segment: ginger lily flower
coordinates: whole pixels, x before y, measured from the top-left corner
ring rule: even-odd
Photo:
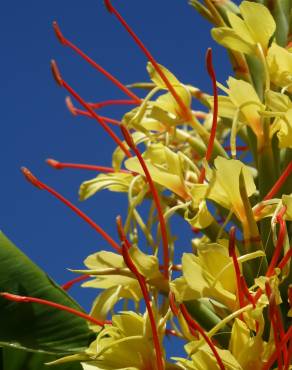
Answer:
[[[266,55],[271,37],[273,36],[276,28],[276,24],[270,12],[264,5],[247,1],[243,1],[239,7],[242,18],[231,12],[227,12],[227,16],[231,27],[221,27],[212,29],[212,36],[217,42],[227,48],[247,54],[253,55],[258,52],[259,46]]]

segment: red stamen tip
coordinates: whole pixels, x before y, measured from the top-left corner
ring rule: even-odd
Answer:
[[[126,142],[131,149],[134,149],[135,147],[135,145],[131,135],[129,131],[124,125],[120,125],[121,130]]]
[[[104,0],[104,3],[108,11],[111,13],[113,12],[113,7],[110,1],[111,0]]]
[[[206,54],[206,64],[207,70],[209,75],[212,76],[213,71],[212,54],[212,49],[210,48],[208,48]]]
[[[64,40],[66,40],[63,35],[56,21],[54,21],[53,24],[53,28],[55,32],[56,36],[60,42],[61,44],[66,45],[66,41]]]
[[[25,167],[21,167],[21,170],[26,179],[33,185],[38,188],[40,189],[44,189],[41,182]]]
[[[11,301],[18,302],[26,302],[27,300],[27,298],[22,296],[20,296],[13,294],[5,292],[1,292],[0,295],[1,296],[6,299]]]
[[[59,86],[63,86],[63,81],[59,70],[55,61],[56,60],[52,60],[51,63],[51,68],[53,76],[55,80]]]
[[[118,234],[121,241],[125,241],[125,235],[122,224],[122,220],[120,215],[119,214],[116,218],[116,222]]]
[[[56,160],[49,158],[47,160],[46,158],[46,163],[50,166],[56,169],[62,169],[62,167],[61,163]]]
[[[72,115],[77,116],[76,108],[75,108],[71,99],[68,95],[65,99],[65,103],[69,111]]]

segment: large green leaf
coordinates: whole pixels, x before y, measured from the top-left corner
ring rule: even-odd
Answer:
[[[0,346],[10,346],[60,355],[83,351],[94,338],[94,333],[90,330],[86,321],[69,313],[45,306],[34,303],[18,303],[12,302],[0,297]],[[31,296],[53,301],[66,306],[82,311],[81,307],[61,288],[55,283],[38,267],[6,238],[4,234],[0,231],[0,292],[8,292],[21,295]]]
[[[0,368],[3,370],[58,370],[82,370],[81,364],[77,363],[69,363],[56,365],[50,369],[45,363],[56,359],[56,356],[42,353],[28,352],[23,350],[10,348],[6,347],[3,351],[2,361],[0,363]]]

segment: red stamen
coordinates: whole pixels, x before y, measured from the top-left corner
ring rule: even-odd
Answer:
[[[269,277],[273,274],[275,268],[278,262],[281,252],[282,251],[286,233],[286,225],[283,216],[286,211],[287,207],[283,206],[277,216],[276,219],[280,226],[279,233],[276,246],[274,252],[274,253],[267,271],[266,276]]]
[[[282,340],[284,335],[284,333],[279,339],[278,332],[278,327],[279,323],[278,322],[276,313],[277,309],[274,295],[272,293],[271,288],[268,282],[266,282],[265,287],[266,287],[266,291],[269,302],[269,314],[273,330],[274,339],[275,345],[277,351],[278,365],[279,370],[283,370],[283,364],[281,351],[279,348],[280,340]],[[285,345],[283,348],[284,351],[284,347],[287,355],[287,349]],[[280,333],[280,328],[279,330],[279,335]]]
[[[92,165],[84,164],[68,163],[60,162],[50,158],[46,160],[47,164],[56,169],[62,169],[69,168],[76,169],[89,170],[98,171],[106,173],[113,173],[118,172],[128,174],[133,174],[132,172],[124,169],[120,169],[119,171],[115,171],[115,169],[111,167]]]
[[[56,310],[60,310],[68,312],[76,316],[78,316],[92,323],[100,326],[104,326],[106,324],[111,324],[112,322],[108,320],[102,321],[96,319],[82,312],[76,310],[72,308],[50,301],[34,297],[22,296],[4,292],[0,293],[0,297],[1,296],[6,299],[14,302],[25,303],[36,303],[52,307],[58,309]]]
[[[78,277],[71,280],[67,282],[61,286],[63,290],[67,291],[68,290],[74,285],[79,282],[89,279],[91,277],[88,275],[82,275]]]
[[[175,317],[176,315],[176,318],[179,314],[179,310],[177,306],[176,306],[174,293],[170,291],[169,294],[169,305],[171,310]]]
[[[138,270],[133,262],[129,253],[129,247],[131,247],[130,243],[127,239],[122,226],[121,218],[119,216],[117,219],[118,232],[120,236],[122,243],[122,254],[126,265],[132,272],[136,277],[140,286],[146,306],[149,317],[150,322],[153,336],[153,341],[155,349],[156,355],[157,366],[158,370],[164,370],[163,356],[159,338],[155,320],[154,315],[151,304],[151,302],[145,278]]]
[[[124,100],[120,99],[122,100],[109,100],[101,102],[95,103],[87,103],[94,109],[100,109],[107,106],[118,105],[135,105],[140,104],[135,100]]]
[[[167,280],[169,276],[168,268],[169,270],[169,257],[168,242],[166,225],[163,214],[159,198],[158,193],[146,164],[139,150],[135,144],[129,132],[125,126],[121,125],[121,129],[125,139],[129,147],[133,150],[137,157],[144,172],[156,207],[159,221],[161,230],[163,248],[164,266],[164,275]]]
[[[237,293],[239,302],[239,306],[240,308],[244,307],[244,296],[241,285],[241,274],[236,254],[235,247],[235,236],[236,230],[235,226],[230,227],[229,238],[229,256],[232,257],[235,272],[236,276],[237,288]],[[241,319],[243,319],[243,317],[241,314]]]
[[[292,247],[290,246],[289,250],[287,252],[279,263],[278,266],[278,268],[283,269],[288,262],[292,255]]]
[[[63,87],[82,105],[97,121],[104,129],[109,135],[124,152],[128,157],[131,157],[131,154],[120,139],[117,136],[108,126],[100,116],[77,94],[77,92],[72,89],[70,85],[68,85],[66,81],[63,80],[58,69],[55,61],[51,61],[51,65],[53,73],[54,76],[59,85]]]
[[[276,360],[277,359],[278,351],[281,351],[288,341],[291,340],[292,336],[292,327],[290,327],[279,344],[278,346],[272,354],[266,363],[263,367],[262,370],[269,370],[271,369],[273,364]]]
[[[236,151],[245,151],[249,150],[249,147],[247,146],[236,146]],[[225,151],[231,151],[231,147],[229,146],[224,146]]]
[[[218,353],[216,348],[209,337],[208,336],[197,322],[191,317],[186,308],[184,304],[180,304],[180,309],[188,325],[199,332],[202,336],[212,351],[214,355],[221,370],[225,370],[225,367]]]
[[[285,368],[284,366],[284,370],[289,370],[289,365],[291,364],[292,360],[292,340],[290,339],[288,347],[288,353],[287,358],[284,362]]]
[[[21,169],[23,173],[27,180],[35,186],[40,189],[45,190],[58,199],[62,202],[72,210],[80,217],[85,221],[96,231],[119,253],[121,253],[120,247],[106,232],[89,217],[83,212],[60,194],[53,189],[48,186],[35,177],[27,168],[23,167]]]
[[[86,111],[76,108],[75,107],[72,102],[71,98],[68,95],[65,100],[66,105],[71,114],[75,116],[80,115],[88,117],[94,119],[90,113]],[[100,115],[101,119],[102,119],[106,122],[109,123],[120,126],[120,121],[113,119],[109,117],[103,116]]]
[[[218,95],[216,83],[216,76],[212,61],[212,49],[208,48],[206,56],[206,64],[208,73],[212,81],[213,94],[214,98],[213,113],[212,125],[208,144],[205,156],[205,158],[207,162],[210,160],[212,153],[216,136],[217,123],[218,117]],[[202,167],[200,175],[198,181],[199,183],[203,183],[205,178],[205,171],[206,173],[205,167]]]
[[[53,27],[55,32],[58,39],[61,43],[62,45],[70,47],[73,50],[78,54],[92,66],[100,72],[105,76],[127,95],[131,98],[137,102],[137,104],[140,104],[140,100],[139,97],[130,90],[123,84],[117,79],[102,67],[94,61],[81,50],[71,42],[64,37],[57,23],[58,22],[53,22]]]
[[[176,101],[180,108],[184,117],[187,121],[192,120],[192,115],[190,111],[169,81],[152,55],[139,38],[116,9],[114,8],[109,0],[105,0],[105,4],[109,12],[115,15],[116,17],[123,26],[134,40],[138,46],[152,64],[169,91],[172,95]]]
[[[250,293],[246,282],[244,276],[242,276],[240,277],[241,287],[243,292],[248,301],[252,304],[255,309],[255,300],[252,294]]]
[[[264,198],[264,200],[268,200],[274,197],[278,192],[285,182],[287,178],[291,175],[292,171],[292,161],[291,161],[283,172],[280,177],[269,192]]]

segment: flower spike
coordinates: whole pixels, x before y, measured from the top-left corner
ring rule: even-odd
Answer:
[[[59,310],[65,311],[70,313],[76,316],[78,316],[94,324],[99,326],[103,326],[106,324],[111,324],[111,321],[108,320],[102,321],[96,319],[91,316],[67,306],[43,299],[34,297],[22,296],[9,293],[5,292],[1,292],[0,295],[1,296],[6,299],[14,302],[25,303],[36,303],[55,308]]]
[[[45,190],[58,199],[76,213],[80,217],[85,221],[105,239],[119,254],[121,250],[119,246],[107,233],[88,216],[78,208],[56,191],[39,180],[26,168],[22,166],[21,170],[24,175],[28,181],[41,190]]]
[[[108,126],[100,116],[92,109],[88,103],[86,103],[68,83],[62,79],[61,75],[57,66],[56,62],[53,60],[51,63],[52,71],[55,78],[55,79],[60,86],[63,87],[78,101],[104,129],[109,135],[124,152],[128,157],[131,157],[131,154],[124,144],[117,136]]]
[[[138,270],[132,260],[129,251],[131,245],[126,236],[122,225],[122,221],[119,215],[116,220],[117,222],[117,227],[118,231],[122,244],[122,253],[125,263],[130,270],[136,277],[140,286],[145,302],[150,321],[156,355],[157,365],[158,370],[164,370],[164,365],[163,356],[154,315],[151,304],[151,302],[145,278]]]
[[[56,21],[54,21],[53,24],[53,28],[58,39],[62,45],[70,47],[73,50],[78,54],[92,66],[104,75],[112,82],[121,90],[138,104],[140,103],[140,98],[136,95],[124,85],[117,79],[89,57],[81,50],[71,42],[64,37]]]

